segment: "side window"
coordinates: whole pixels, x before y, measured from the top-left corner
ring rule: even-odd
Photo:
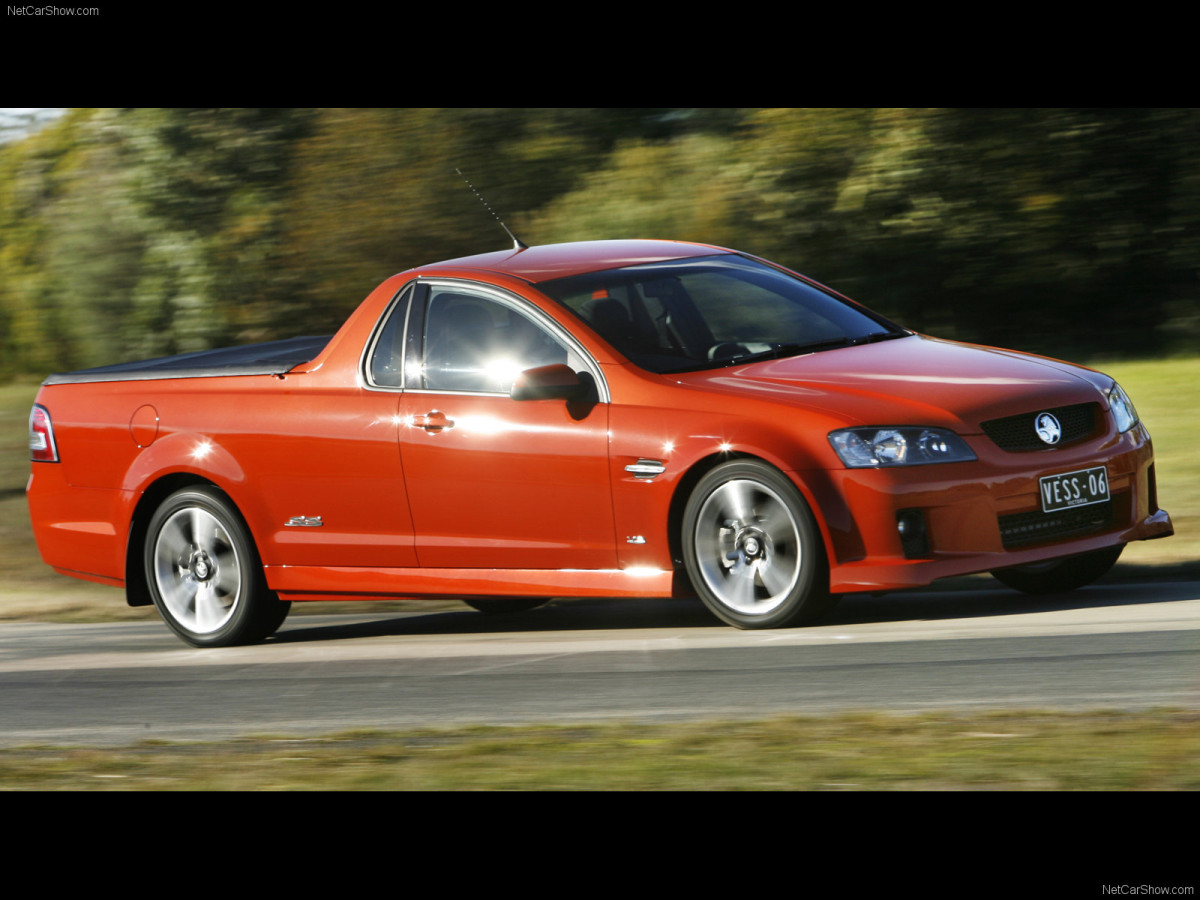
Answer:
[[[556,363],[568,363],[568,349],[532,320],[513,308],[490,298],[451,288],[434,286],[431,290],[424,323],[423,358],[423,387],[432,390],[508,393],[516,375],[525,369]]]
[[[377,335],[371,354],[369,369],[371,383],[378,386],[391,387],[400,387],[402,383],[402,364],[404,333],[404,324],[409,303],[413,294],[413,290],[410,286],[401,298],[393,304],[387,314],[387,319]]]

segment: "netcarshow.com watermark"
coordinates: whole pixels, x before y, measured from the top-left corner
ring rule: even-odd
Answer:
[[[40,6],[30,4],[17,6],[7,5],[7,15],[34,16],[98,16],[102,13],[100,7],[67,7],[50,5]]]
[[[1181,896],[1194,895],[1195,891],[1194,886],[1131,884],[1106,885],[1102,889],[1104,895],[1127,896]]]

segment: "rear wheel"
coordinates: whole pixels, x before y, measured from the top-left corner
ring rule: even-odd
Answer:
[[[726,622],[740,628],[768,628],[804,624],[826,613],[836,602],[828,590],[828,570],[822,541],[811,511],[797,489],[782,473],[763,463],[749,460],[728,462],[715,468],[699,481],[685,509],[682,540],[686,570],[694,588],[711,611]]]
[[[261,641],[275,631],[287,615],[291,603],[281,601],[267,587],[261,563],[248,532],[235,508],[222,494],[212,488],[196,487],[179,490],[164,501],[150,521],[144,551],[146,577],[155,606],[166,623],[184,641],[198,647],[230,646]]]
[[[1118,560],[1124,548],[1124,544],[1114,547],[1025,566],[996,570],[990,573],[999,581],[1009,587],[1031,594],[1045,594],[1067,592],[1092,583],[1108,572]]]

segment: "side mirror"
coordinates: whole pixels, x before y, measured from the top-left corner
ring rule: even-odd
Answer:
[[[555,399],[568,401],[576,399],[586,392],[587,386],[571,368],[564,364],[554,364],[529,369],[522,372],[514,379],[510,395],[515,400]]]

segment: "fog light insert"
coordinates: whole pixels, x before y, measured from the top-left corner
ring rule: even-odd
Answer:
[[[915,509],[899,510],[897,514],[897,530],[905,557],[909,559],[926,557],[930,556],[930,546],[923,511]]]

